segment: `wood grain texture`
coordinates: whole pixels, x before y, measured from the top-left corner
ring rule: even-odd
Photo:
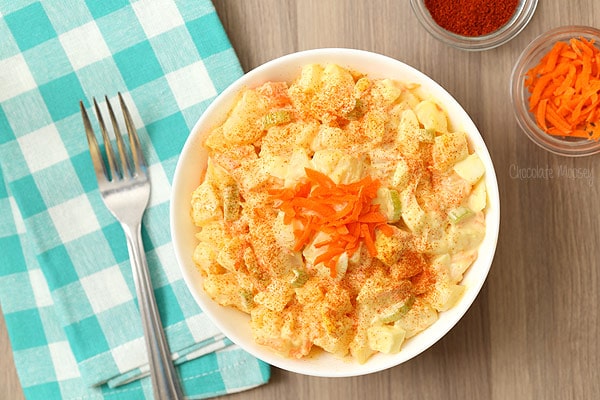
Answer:
[[[15,367],[9,338],[4,317],[0,306],[0,399],[20,400],[24,399],[23,394]]]
[[[463,105],[478,127],[492,155],[501,192],[501,227],[496,256],[488,280],[473,306],[452,331],[425,353],[404,364],[386,371],[361,377],[330,379],[302,376],[274,368],[271,382],[263,387],[222,398],[252,400],[280,400],[327,399],[336,400],[409,398],[438,399],[516,399],[574,400],[600,398],[600,283],[599,208],[596,203],[600,193],[600,157],[568,158],[552,155],[537,147],[524,136],[513,118],[508,84],[512,66],[527,43],[546,30],[561,25],[594,25],[600,12],[600,3],[589,0],[580,0],[575,7],[564,7],[565,2],[558,0],[541,0],[532,21],[518,37],[499,48],[483,52],[466,52],[448,47],[429,36],[416,20],[407,0],[372,0],[366,1],[334,0],[212,0],[245,71],[284,54],[318,47],[346,47],[370,50],[396,58],[426,73],[443,86]],[[4,332],[0,336],[0,388],[8,387],[10,400],[19,392],[15,375],[6,373],[12,366]],[[590,179],[568,177],[560,173],[577,169],[592,174]],[[541,177],[540,170],[552,171],[552,177]]]

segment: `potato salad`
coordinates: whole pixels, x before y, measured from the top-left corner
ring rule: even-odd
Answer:
[[[193,256],[207,294],[221,305],[239,309],[250,316],[250,323],[255,341],[287,357],[300,358],[324,351],[364,363],[375,353],[398,353],[404,342],[433,324],[440,313],[452,307],[463,295],[462,276],[477,257],[478,248],[485,235],[486,188],[484,180],[485,168],[465,133],[452,128],[444,107],[411,82],[374,78],[335,64],[313,64],[304,66],[293,82],[270,82],[241,91],[223,123],[208,132],[204,143],[209,156],[203,180],[191,196],[191,217],[198,228],[197,243]]]

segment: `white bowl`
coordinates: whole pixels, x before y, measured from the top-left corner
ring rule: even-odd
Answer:
[[[234,342],[256,357],[276,367],[301,374],[326,377],[344,377],[362,375],[380,371],[400,364],[418,355],[430,347],[446,334],[468,310],[478,294],[488,274],[495,251],[499,228],[499,196],[495,172],[486,146],[476,127],[466,112],[450,94],[434,81],[419,71],[399,61],[385,56],[364,51],[347,49],[317,49],[290,54],[269,62],[247,73],[226,89],[206,110],[193,129],[184,146],[175,171],[171,196],[171,233],[176,256],[184,278],[195,300],[220,330]],[[268,348],[254,343],[248,315],[234,309],[224,307],[211,300],[204,292],[202,286],[202,277],[195,266],[191,256],[197,243],[194,235],[197,231],[190,218],[190,197],[203,178],[207,157],[203,145],[203,137],[212,128],[222,123],[238,92],[245,87],[255,87],[267,81],[291,81],[299,75],[302,66],[312,63],[333,63],[365,73],[374,78],[389,78],[401,81],[418,83],[445,106],[454,129],[466,131],[474,148],[487,168],[485,177],[489,203],[486,213],[486,234],[477,259],[464,276],[465,294],[455,306],[448,311],[440,313],[438,321],[424,331],[404,343],[400,352],[392,355],[376,354],[363,364],[321,352],[317,356],[300,359],[284,358]]]

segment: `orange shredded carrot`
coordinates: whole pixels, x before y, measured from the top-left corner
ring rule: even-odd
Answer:
[[[546,115],[546,109],[548,101],[548,98],[544,98],[539,102],[539,106],[537,107],[536,118],[537,124],[545,131],[547,131],[547,127],[545,115]]]
[[[567,137],[576,137],[595,140],[600,139],[600,50],[596,47],[594,39],[578,38],[572,38],[567,42],[558,42],[546,54],[537,65],[531,68],[525,76],[524,85],[530,94],[529,101],[529,108],[535,118],[537,125],[545,132],[551,135]]]
[[[305,167],[306,178],[293,188],[275,189],[268,191],[274,200],[274,206],[284,212],[284,223],[291,224],[296,221],[294,251],[299,251],[311,243],[319,232],[327,233],[328,239],[314,244],[316,248],[325,248],[314,261],[315,265],[321,263],[328,267],[332,278],[336,276],[339,257],[345,252],[351,257],[359,248],[363,242],[367,250],[373,258],[378,254],[374,243],[376,228],[389,237],[394,231],[387,223],[386,217],[380,212],[378,204],[373,204],[373,200],[377,195],[377,190],[381,185],[379,181],[368,176],[349,184],[337,184],[330,178],[321,172]]]
[[[560,43],[553,47],[546,58],[546,62],[543,68],[544,73],[545,72],[549,72],[554,70],[557,62],[561,53],[561,52],[566,44],[563,42],[557,42]]]

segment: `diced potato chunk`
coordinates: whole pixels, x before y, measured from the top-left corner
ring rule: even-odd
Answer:
[[[289,284],[289,283],[282,280],[273,280],[267,287],[265,291],[257,294],[254,299],[257,304],[260,304],[272,311],[278,312],[282,311],[294,295],[293,289]]]
[[[432,153],[434,166],[437,170],[444,171],[451,167],[456,163],[464,159],[468,156],[468,145],[466,135],[461,132],[450,132],[436,137],[433,147]]]
[[[486,189],[485,180],[481,179],[480,181],[475,184],[469,197],[467,201],[467,205],[473,212],[477,212],[481,211],[486,208],[487,202],[487,194]]]
[[[252,90],[248,90],[243,93],[241,98],[234,107],[231,113],[223,125],[223,136],[230,142],[236,144],[251,144],[263,134],[263,124],[262,119],[266,112],[266,103],[256,91]]]
[[[438,104],[430,100],[424,100],[415,107],[415,112],[418,119],[425,129],[434,133],[436,132],[445,133],[448,129],[447,118],[445,113]]]
[[[380,326],[373,326],[368,329],[368,342],[371,349],[388,354],[398,353],[406,335],[406,330],[396,326],[382,325]]]
[[[201,226],[211,221],[222,217],[221,201],[215,189],[211,183],[205,180],[192,194],[192,220],[197,226]]]
[[[456,163],[453,168],[456,173],[461,177],[471,184],[475,183],[484,175],[485,171],[485,167],[483,163],[477,154],[473,153],[462,160]]]

